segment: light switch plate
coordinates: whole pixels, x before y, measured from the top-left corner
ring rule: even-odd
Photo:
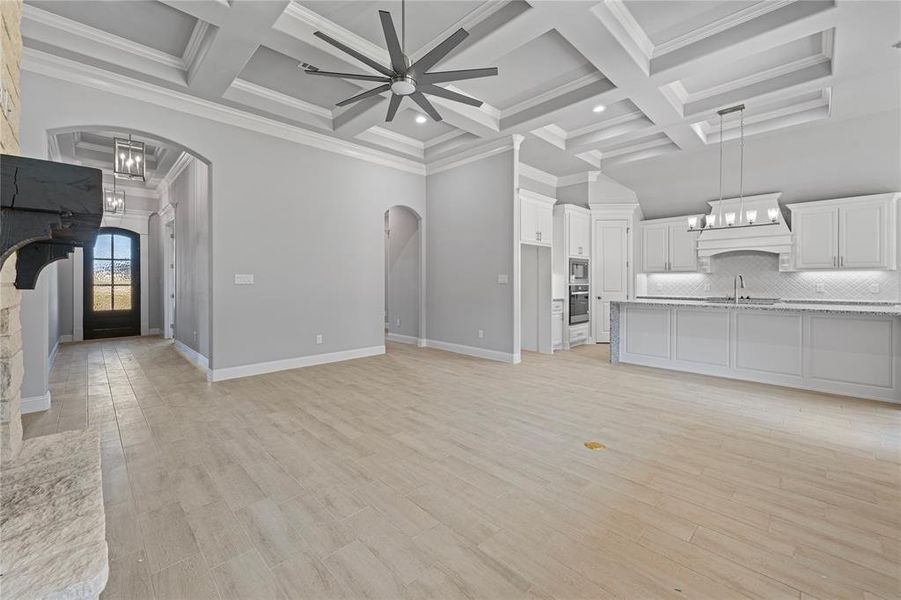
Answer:
[[[316,344],[322,344],[323,340],[323,335],[321,334],[317,334],[315,340],[316,338]]]
[[[497,283],[503,285],[508,284],[509,280],[509,276],[506,274],[498,274],[497,279]]]
[[[484,337],[484,331],[481,329],[479,329],[477,333],[479,339],[483,339]]]
[[[254,274],[235,274],[234,279],[235,285],[254,285]]]

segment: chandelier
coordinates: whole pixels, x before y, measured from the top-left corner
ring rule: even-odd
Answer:
[[[717,111],[719,118],[719,142],[720,146],[719,161],[719,208],[723,205],[724,159],[723,119],[725,115],[736,112],[740,112],[739,133],[739,201],[738,212],[730,211],[718,214],[712,213],[704,217],[704,223],[702,227],[697,216],[688,217],[688,227],[690,231],[701,229],[727,229],[737,227],[747,227],[777,224],[780,216],[778,208],[767,208],[767,219],[758,219],[758,211],[752,208],[744,210],[743,179],[744,123],[744,103]]]
[[[133,141],[130,134],[128,139],[118,138],[114,138],[114,178],[145,181],[145,146],[143,142]]]
[[[114,214],[124,212],[125,202],[125,192],[117,189],[115,178],[113,178],[113,188],[106,188],[104,191],[104,212]]]

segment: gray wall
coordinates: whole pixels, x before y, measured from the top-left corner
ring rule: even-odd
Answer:
[[[47,294],[48,298],[48,353],[52,356],[60,338],[59,298],[58,271],[58,263],[56,262],[45,267],[48,290]]]
[[[182,171],[169,187],[169,202],[175,206],[176,266],[176,305],[175,338],[204,356],[209,357],[209,230],[207,215],[209,210],[209,196],[206,189],[208,167],[198,160],[192,160],[191,164]]]
[[[393,207],[388,210],[388,227],[389,231],[386,273],[386,295],[389,332],[406,336],[419,337],[420,287],[420,270],[421,239],[418,215],[406,207]]]
[[[48,379],[48,361],[50,349],[48,341],[50,335],[49,326],[49,279],[56,276],[51,265],[41,272],[33,290],[23,290],[20,314],[23,338],[23,362],[25,369],[21,390],[22,399],[46,394],[49,388]]]
[[[23,155],[46,158],[47,129],[91,125],[145,132],[183,145],[211,162],[211,251],[212,329],[210,335],[212,367],[221,368],[382,345],[384,337],[384,211],[401,203],[425,215],[425,177],[274,137],[144,101],[70,83],[25,71],[22,76],[23,111],[20,134]],[[254,273],[256,282],[254,286],[234,286],[235,273]],[[323,344],[315,344],[315,334],[323,333]]]
[[[901,118],[897,109],[857,118],[798,126],[779,132],[749,136],[745,141],[744,194],[749,195],[771,192],[783,192],[782,202],[788,203],[896,191],[901,189]],[[719,145],[714,145],[693,151],[685,151],[608,168],[604,171],[615,180],[635,190],[646,218],[666,217],[705,211],[707,201],[719,196]],[[727,142],[726,196],[737,195],[738,165],[735,142]]]
[[[548,184],[537,181],[520,174],[519,181],[519,187],[544,195],[556,198],[556,187]]]
[[[70,257],[57,263],[58,286],[57,291],[59,334],[61,336],[73,336],[73,270],[74,252]]]
[[[589,200],[589,186],[588,182],[584,182],[567,186],[558,187],[557,192],[558,204],[571,204],[581,206],[587,208]]]
[[[427,176],[428,207],[427,214],[427,330],[429,339],[509,353],[513,352],[513,305],[514,153],[512,149],[506,152]],[[496,283],[499,274],[509,275],[509,283],[505,285]],[[477,330],[484,329],[484,339],[478,339]]]

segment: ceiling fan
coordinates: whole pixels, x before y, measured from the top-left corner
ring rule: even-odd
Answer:
[[[317,30],[314,35],[355,58],[381,74],[375,75],[327,72],[305,64],[305,74],[367,81],[382,82],[380,85],[337,103],[337,106],[345,106],[390,90],[391,95],[386,118],[387,122],[392,122],[404,96],[408,96],[436,122],[443,119],[424,94],[432,95],[478,107],[482,105],[481,101],[436,85],[438,83],[493,76],[499,74],[496,67],[450,71],[428,72],[431,68],[443,59],[469,35],[463,28],[459,29],[411,65],[405,53],[405,6],[402,1],[402,27],[403,45],[398,39],[391,15],[388,11],[378,11],[391,62],[389,68]]]

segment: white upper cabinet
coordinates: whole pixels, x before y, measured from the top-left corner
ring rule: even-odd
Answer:
[[[588,257],[590,253],[590,215],[579,212],[573,212],[568,215],[567,228],[568,226],[568,252],[570,257]]]
[[[641,246],[643,263],[643,267],[642,271],[647,273],[654,272],[664,272],[668,270],[669,260],[669,244],[668,239],[669,225],[665,223],[650,224],[640,223],[641,237]]]
[[[897,261],[897,205],[900,194],[894,193],[789,205],[792,214],[795,249],[795,268],[799,270],[826,269],[895,269]]]
[[[835,207],[816,210],[793,212],[793,225],[795,235],[796,269],[832,269],[838,267],[838,251],[837,253],[839,209]]]
[[[676,219],[645,221],[640,223],[642,259],[642,271],[646,273],[663,272],[693,272],[698,270],[697,240],[700,231],[688,231],[686,218],[680,217]]]
[[[553,207],[556,199],[520,189],[520,241],[531,244],[537,244],[551,246],[553,237]]]
[[[670,271],[691,272],[698,270],[698,261],[697,242],[700,231],[689,231],[683,219],[684,222],[670,225],[669,230],[669,243]]]

